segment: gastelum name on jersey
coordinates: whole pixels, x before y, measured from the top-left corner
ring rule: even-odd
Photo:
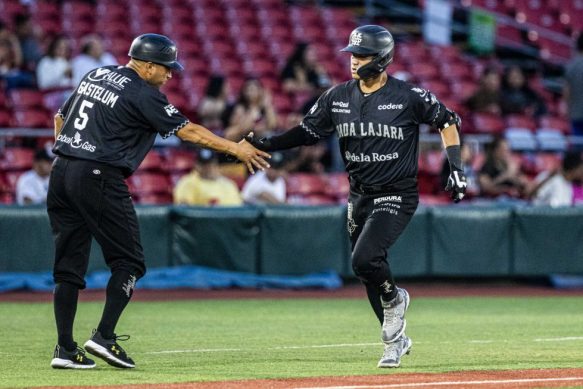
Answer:
[[[117,94],[102,87],[82,80],[76,94],[84,95],[92,98],[112,108],[113,108],[119,97]]]
[[[385,124],[368,122],[368,124],[362,122],[358,123],[350,122],[352,123],[341,123],[335,126],[339,137],[339,138],[348,137],[382,137],[391,139],[404,140],[403,131],[401,127],[389,126]]]
[[[350,162],[355,162],[359,163],[366,162],[385,162],[393,160],[399,158],[399,154],[396,152],[384,154],[378,153],[365,154],[363,153],[352,153],[349,151],[345,151],[345,159]]]

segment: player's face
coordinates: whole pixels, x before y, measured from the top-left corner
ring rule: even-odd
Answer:
[[[355,54],[353,53],[351,57],[351,75],[353,79],[358,79],[359,81],[360,77],[357,73],[358,69],[363,66],[367,64],[373,60],[374,56],[368,56]]]
[[[148,82],[152,85],[159,87],[165,84],[172,77],[172,73],[171,69],[159,64],[152,63],[148,63],[149,68],[148,69],[149,75]]]

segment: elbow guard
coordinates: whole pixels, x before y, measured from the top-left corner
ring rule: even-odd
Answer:
[[[445,108],[446,112],[446,115],[444,115],[444,119],[442,123],[441,124],[437,126],[440,132],[444,130],[446,128],[450,126],[455,124],[459,133],[461,133],[461,118],[453,111],[449,109]]]

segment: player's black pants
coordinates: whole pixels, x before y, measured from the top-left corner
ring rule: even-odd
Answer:
[[[356,275],[365,283],[371,304],[378,318],[382,323],[382,310],[379,297],[385,294],[395,295],[396,292],[392,275],[387,258],[387,251],[395,242],[404,230],[411,219],[417,207],[419,199],[418,192],[414,190],[387,193],[380,192],[368,193],[351,188],[349,199],[347,228],[350,235],[352,246],[352,266]],[[387,289],[383,289],[383,285],[392,287],[391,292]]]
[[[123,270],[133,274],[138,280],[145,272],[143,250],[141,245],[137,218],[131,198],[121,170],[104,164],[88,161],[58,157],[54,162],[49,184],[47,203],[49,217],[55,242],[55,261],[53,274],[55,283],[66,282],[76,285],[83,290],[85,286],[85,276],[88,266],[92,235],[100,245],[106,262],[113,272]]]

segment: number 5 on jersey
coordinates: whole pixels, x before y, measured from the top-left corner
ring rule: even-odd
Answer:
[[[95,104],[86,100],[83,100],[79,109],[79,117],[76,118],[74,122],[74,127],[79,130],[83,130],[86,126],[89,118],[88,114],[84,111],[87,109],[91,109],[93,106]]]

